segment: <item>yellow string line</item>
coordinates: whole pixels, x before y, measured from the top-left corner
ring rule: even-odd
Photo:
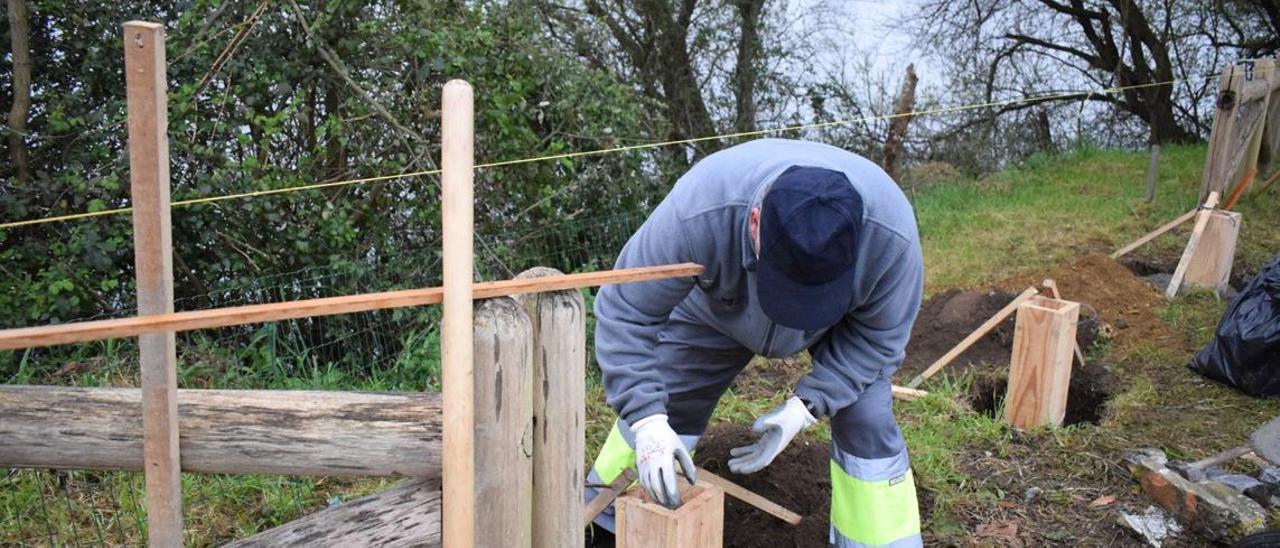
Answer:
[[[895,118],[942,114],[1027,103],[1058,100],[1079,96],[1087,97],[1092,95],[1112,94],[1134,89],[1170,85],[1195,79],[1176,79],[1167,81],[1108,88],[1098,90],[1052,94],[959,106],[833,121],[789,126],[674,140],[638,144],[586,151],[572,152],[518,159],[475,164],[474,169],[491,168],[538,162],[593,156],[716,140],[758,136],[774,133],[840,126],[860,122],[886,120]],[[427,170],[255,191],[182,200],[172,202],[170,207],[176,207],[210,203],[228,200],[377,182],[440,174],[440,169]],[[120,208],[78,213],[29,220],[0,223],[0,229],[4,229],[132,212],[131,206]],[[1215,75],[1205,79],[1219,77]]]

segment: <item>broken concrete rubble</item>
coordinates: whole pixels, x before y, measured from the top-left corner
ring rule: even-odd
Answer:
[[[1266,513],[1258,503],[1219,482],[1211,480],[1192,481],[1185,478],[1167,466],[1168,461],[1164,451],[1148,448],[1127,452],[1124,456],[1124,463],[1131,475],[1142,487],[1144,491],[1153,501],[1176,516],[1185,525],[1212,540],[1230,543],[1248,534],[1262,530],[1266,525]]]

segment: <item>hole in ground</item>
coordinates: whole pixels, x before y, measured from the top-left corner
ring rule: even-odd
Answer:
[[[1063,425],[1068,426],[1079,424],[1098,424],[1104,415],[1106,404],[1114,395],[1109,373],[1100,365],[1090,364],[1083,367],[1077,365],[1073,368]],[[994,418],[1003,418],[996,413],[1002,408],[1007,390],[1007,373],[975,376],[970,389],[969,403],[975,411]]]

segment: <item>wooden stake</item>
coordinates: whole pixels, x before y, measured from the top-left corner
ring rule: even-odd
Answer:
[[[924,371],[911,380],[905,387],[914,389],[918,387],[925,381],[960,355],[1017,310],[1018,306],[1038,293],[1036,288],[1032,287],[1025,290],[1012,301],[965,338],[958,344],[932,364]]]
[[[474,538],[475,546],[514,547],[530,547],[532,530],[533,378],[533,333],[527,313],[512,298],[481,300],[475,303],[474,356],[474,467],[475,471],[474,490],[458,498],[445,498],[446,507],[458,504],[475,506]],[[446,417],[446,427],[453,419],[451,415]],[[446,415],[455,411],[446,405]],[[446,452],[449,441],[445,436]]]
[[[1219,200],[1219,193],[1213,190],[1205,202],[1203,207],[1197,215],[1196,223],[1190,236],[1187,245],[1166,289],[1165,297],[1170,301],[1177,296],[1191,259],[1194,255],[1209,219],[1210,213],[1217,205]]]
[[[1042,286],[1049,289],[1053,298],[1058,300],[1062,299],[1055,281],[1052,279],[1047,278],[1042,282]],[[1073,345],[1075,358],[1081,366],[1085,365],[1083,353],[1077,341]]]
[[[576,289],[550,293],[530,294],[517,298],[529,314],[534,337],[533,392],[533,500],[537,501],[533,510],[533,547],[556,548],[580,543],[583,527],[581,502],[584,498],[585,412],[586,344],[585,308],[582,293]],[[520,273],[517,280],[559,275],[559,271],[549,268],[536,268]]]
[[[1019,305],[1018,309],[1005,410],[1005,420],[1018,429],[1061,424],[1065,414],[1072,364],[1072,349],[1075,339],[1079,308],[1079,303],[1039,297]]]
[[[447,548],[470,548],[475,546],[477,480],[475,466],[474,430],[476,425],[473,403],[476,388],[473,364],[473,260],[474,256],[473,183],[474,143],[473,130],[473,92],[466,81],[454,80],[444,85],[442,101],[442,148],[443,314],[441,334],[442,362],[442,396],[447,415],[444,427],[443,454],[443,545]]]
[[[892,385],[892,397],[894,397],[906,401],[912,401],[928,395],[928,392],[923,390],[908,388],[896,385]]]
[[[1113,252],[1110,256],[1112,259],[1116,259],[1128,253],[1193,218],[1199,210],[1198,208],[1189,211],[1132,242]]]
[[[173,295],[169,163],[167,135],[167,94],[164,26],[156,23],[133,21],[124,24],[124,34],[130,168],[139,315],[173,312]],[[178,437],[175,333],[171,331],[139,336],[143,415],[146,498],[149,545],[159,547],[181,546],[183,540],[182,503]]]
[[[0,330],[0,350],[7,350],[132,336],[167,331],[183,331],[404,307],[441,304],[444,292],[442,288],[436,287],[235,307],[36,327]],[[522,280],[507,280],[473,284],[473,298],[483,299],[532,293],[693,276],[700,274],[704,267],[690,263],[683,264],[583,273]]]
[[[702,468],[697,468],[697,478],[700,483],[708,483],[722,490],[728,495],[747,503],[754,507],[772,515],[783,521],[792,525],[797,525],[803,520],[801,516],[774,502],[731,481],[716,475]]]

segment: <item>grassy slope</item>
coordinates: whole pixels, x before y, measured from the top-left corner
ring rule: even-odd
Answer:
[[[928,386],[937,395],[897,407],[911,448],[921,487],[932,492],[936,506],[926,527],[931,540],[954,541],[971,534],[973,522],[991,518],[992,502],[1021,497],[999,478],[975,474],[970,458],[974,455],[1005,465],[1023,462],[1048,479],[1046,499],[1070,510],[1075,492],[1095,493],[1120,485],[1105,471],[1116,450],[1128,444],[1172,445],[1174,454],[1200,455],[1239,441],[1238,435],[1265,413],[1280,411],[1274,404],[1261,404],[1219,388],[1189,381],[1171,384],[1153,369],[1183,367],[1186,349],[1140,348],[1124,356],[1111,356],[1101,347],[1093,355],[1134,371],[1103,425],[1065,429],[1030,436],[1016,435],[959,402],[967,390],[966,379],[944,380]],[[923,237],[929,294],[955,287],[972,287],[1017,274],[1034,272],[1087,253],[1113,249],[1193,207],[1205,151],[1203,146],[1165,148],[1155,204],[1141,201],[1146,154],[1088,149],[1040,159],[977,181],[938,182],[913,196]],[[0,483],[0,545],[24,538],[38,543],[51,536],[119,541],[139,538],[140,476],[124,474],[56,482],[50,472],[27,472]],[[195,545],[209,544],[281,523],[324,506],[333,497],[345,499],[380,488],[385,481],[356,482],[287,478],[187,476],[188,539]],[[1240,263],[1254,270],[1280,249],[1280,191],[1261,199],[1246,199],[1239,208],[1245,219],[1239,253]],[[1198,344],[1208,337],[1224,305],[1211,298],[1193,296],[1168,307],[1163,316]],[[1210,425],[1192,429],[1204,439],[1177,443],[1179,425],[1153,422],[1149,408],[1195,400],[1199,407],[1217,411]],[[727,394],[717,411],[716,420],[746,423],[778,402],[789,387],[777,385],[775,393]],[[387,389],[404,384],[393,375],[371,387],[316,370],[309,380],[288,379],[267,383],[245,380],[255,386]],[[596,377],[589,380],[588,443],[590,456],[602,442],[612,419]],[[1170,235],[1147,246],[1140,253],[1177,254],[1184,240]],[[1103,517],[1063,512],[1062,521]],[[194,368],[188,371],[188,385],[204,385]],[[86,512],[76,503],[109,509],[105,512]],[[826,438],[825,424],[818,426],[818,437]],[[1158,429],[1148,437],[1137,428]],[[119,370],[119,364],[107,364],[106,371]],[[1061,478],[1084,478],[1076,485]],[[1052,515],[1036,523],[1054,523]]]

